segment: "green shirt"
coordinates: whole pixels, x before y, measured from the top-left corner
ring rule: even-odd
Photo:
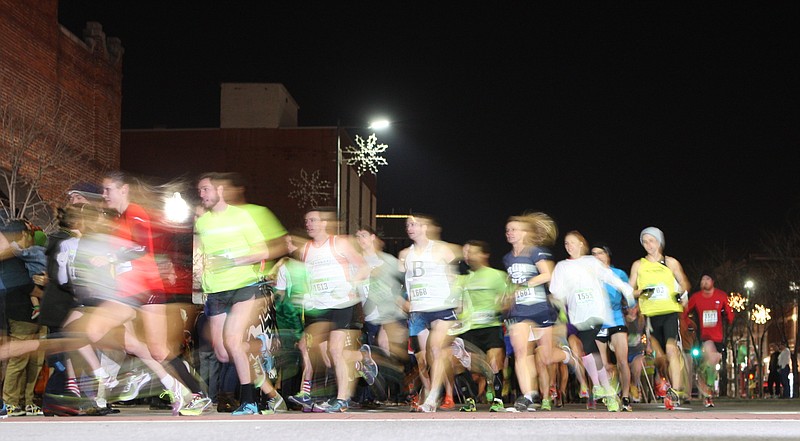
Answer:
[[[198,236],[203,257],[214,256],[222,256],[230,258],[238,258],[252,254],[252,247],[260,243],[264,243],[264,237],[252,216],[244,209],[229,205],[223,212],[208,211],[195,222],[195,232]],[[258,275],[254,270],[254,265],[244,265],[213,272],[209,270],[204,270],[202,278],[202,285],[204,293],[214,293],[232,290],[255,284],[258,280]]]
[[[471,271],[466,275],[460,276],[464,294],[464,305],[462,313],[462,320],[468,320],[470,329],[477,329],[490,327],[501,326],[501,300],[507,289],[507,273],[490,267],[483,267],[475,271]]]
[[[265,207],[253,204],[245,204],[236,206],[248,212],[256,223],[267,243],[275,239],[285,236],[287,231],[272,211]],[[254,264],[254,271],[258,274],[266,274],[274,265],[274,259],[265,263],[263,270],[260,262]]]

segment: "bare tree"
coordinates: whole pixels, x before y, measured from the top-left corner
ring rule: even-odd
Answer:
[[[53,227],[54,219],[51,202],[40,198],[41,190],[48,185],[47,181],[62,188],[66,188],[66,173],[56,173],[69,165],[86,159],[86,153],[75,151],[67,142],[67,131],[71,125],[69,115],[63,111],[63,95],[57,91],[57,96],[53,98],[41,93],[25,93],[20,95],[36,98],[33,106],[26,106],[27,112],[19,106],[19,102],[5,94],[0,94],[0,145],[4,152],[3,161],[0,165],[0,189],[6,193],[4,197],[0,197],[0,215],[6,219],[19,218],[28,219],[47,230]],[[27,92],[27,88],[15,84],[13,88]],[[54,187],[49,194],[57,194]]]
[[[770,296],[764,300],[766,305],[774,311],[773,319],[778,330],[780,339],[785,342],[789,341],[787,333],[788,328],[786,319],[800,302],[800,223],[790,220],[782,230],[763,234],[762,245],[765,255],[765,265],[758,265],[763,273],[765,282],[769,288]],[[793,323],[795,332],[794,339],[795,343],[792,358],[792,370],[797,376],[798,368],[798,359],[800,336],[800,327]],[[793,396],[797,397],[800,390],[800,383],[794,382]]]

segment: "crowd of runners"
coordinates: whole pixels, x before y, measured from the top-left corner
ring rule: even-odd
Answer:
[[[542,212],[512,214],[506,222],[502,269],[490,266],[490,244],[477,238],[458,245],[441,240],[441,227],[433,215],[411,213],[404,224],[410,245],[395,256],[385,251],[381,237],[368,225],[341,235],[335,209],[314,206],[305,213],[302,226],[289,231],[268,208],[246,202],[246,183],[236,173],[206,173],[195,182],[198,199],[193,222],[170,224],[159,195],[165,192],[123,172],[111,172],[100,185],[82,184],[69,190],[70,201],[59,213],[59,229],[48,236],[22,220],[3,220],[0,238],[1,322],[0,358],[5,366],[1,417],[24,415],[101,415],[116,411],[113,403],[144,399],[171,407],[174,415],[196,416],[214,410],[240,416],[292,411],[339,413],[354,407],[398,403],[421,413],[455,409],[474,413],[482,403],[492,412],[550,411],[568,402],[585,402],[587,409],[631,412],[640,400],[661,399],[668,410],[687,400],[696,385],[706,407],[712,407],[724,324],[733,318],[724,293],[714,287],[713,274],[704,271],[698,292],[689,296],[691,285],[678,259],[664,254],[665,235],[658,227],[646,227],[638,235],[644,253],[627,271],[613,266],[611,249],[606,243],[591,243],[576,229],[561,235],[553,218]],[[690,378],[680,336],[680,322],[691,314],[701,332],[703,360]],[[643,375],[646,359],[654,360],[654,376]],[[568,258],[556,262],[555,246],[563,246]]]

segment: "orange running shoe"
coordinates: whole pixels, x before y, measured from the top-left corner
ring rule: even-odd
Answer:
[[[445,396],[445,397],[439,407],[444,410],[451,410],[455,409],[456,406],[454,401],[452,397],[450,396]]]

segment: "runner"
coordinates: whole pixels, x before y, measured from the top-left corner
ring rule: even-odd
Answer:
[[[714,407],[713,398],[717,376],[716,366],[722,359],[724,351],[723,317],[729,325],[733,323],[734,312],[728,305],[728,300],[725,292],[715,287],[713,276],[710,271],[703,271],[700,282],[700,290],[692,294],[689,299],[687,308],[683,312],[682,319],[688,319],[690,314],[694,313],[697,318],[696,322],[700,329],[700,338],[703,343],[702,348],[703,360],[698,369],[698,387],[704,398],[704,407]]]
[[[630,284],[635,288],[634,296],[639,302],[640,312],[647,317],[650,329],[649,340],[656,354],[656,361],[661,375],[667,377],[667,395],[664,402],[666,410],[671,410],[680,404],[680,400],[689,397],[684,390],[684,381],[682,377],[683,361],[682,352],[677,343],[679,332],[679,318],[687,301],[685,294],[690,287],[688,280],[679,261],[673,257],[664,255],[665,240],[663,232],[655,227],[646,227],[640,234],[640,241],[647,254],[632,264],[630,275]]]

